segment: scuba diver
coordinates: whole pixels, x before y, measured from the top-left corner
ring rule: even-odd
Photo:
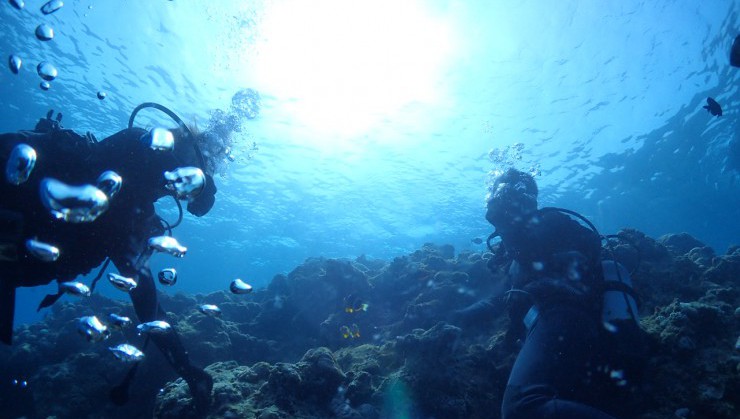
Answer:
[[[154,250],[169,251],[152,245],[151,238],[166,238],[182,219],[182,208],[178,200],[187,200],[187,211],[200,218],[213,207],[217,190],[213,177],[230,152],[230,136],[244,119],[239,112],[230,112],[226,122],[222,110],[209,126],[217,126],[217,131],[193,132],[176,114],[159,104],[145,103],[135,109],[129,120],[129,127],[99,142],[89,133],[83,136],[61,127],[61,114],[52,120],[53,111],[39,121],[34,130],[0,135],[0,162],[5,162],[5,179],[0,182],[0,292],[0,341],[11,345],[12,339],[16,288],[43,285],[55,280],[60,284],[60,293],[48,296],[40,303],[39,309],[53,304],[64,292],[63,285],[103,264],[93,287],[111,260],[121,275],[134,279],[137,284],[129,293],[140,323],[164,319],[166,314],[159,304],[149,261]],[[190,363],[188,354],[173,327],[164,333],[148,334],[145,347],[150,339],[189,386],[197,413],[203,415],[209,407],[213,381],[209,374]],[[149,131],[133,126],[136,113],[145,108],[159,109],[178,123],[178,129],[155,128]],[[154,204],[158,199],[169,195],[174,196],[181,214],[172,226],[156,214]],[[121,405],[128,401],[129,384],[137,368],[136,364],[120,385],[115,387],[110,395],[114,403]]]
[[[525,338],[514,364],[503,396],[502,417],[507,419],[524,418],[612,418],[630,414],[626,396],[637,383],[644,358],[642,351],[642,336],[637,319],[637,308],[628,273],[618,262],[601,259],[601,238],[588,220],[582,219],[588,226],[583,225],[568,215],[580,216],[570,211],[552,208],[538,208],[538,188],[532,175],[513,169],[509,169],[494,180],[487,205],[486,218],[496,229],[487,243],[497,236],[501,238],[501,246],[511,260],[508,272],[511,289],[463,310],[464,315],[479,317],[481,312],[492,313],[504,300],[508,303],[511,322],[510,335]]]

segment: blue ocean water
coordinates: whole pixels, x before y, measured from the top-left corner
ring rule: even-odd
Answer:
[[[740,169],[729,156],[729,143],[739,141],[740,69],[729,67],[729,48],[740,29],[740,4],[736,1],[500,1],[264,1],[244,2],[71,0],[50,16],[38,11],[43,2],[28,1],[21,11],[4,2],[0,8],[0,51],[23,58],[20,74],[0,70],[0,133],[28,129],[51,108],[64,113],[63,126],[103,138],[125,127],[132,108],[149,100],[168,106],[189,122],[204,125],[215,108],[227,109],[234,93],[245,88],[257,89],[262,99],[261,113],[236,135],[235,160],[217,181],[219,192],[214,210],[201,220],[188,215],[174,235],[191,250],[184,260],[156,256],[154,267],[175,266],[180,272],[179,284],[166,292],[205,293],[225,288],[237,276],[259,287],[312,256],[393,258],[417,249],[425,242],[449,243],[459,250],[482,247],[470,241],[492,232],[483,217],[489,172],[510,165],[538,172],[542,204],[572,208],[590,218],[604,234],[629,226],[653,236],[686,231],[722,253],[740,237]],[[19,321],[33,321],[35,307],[49,287],[21,291]],[[60,70],[49,91],[40,90],[36,64],[50,61]],[[725,108],[723,117],[713,117],[701,107],[711,95]],[[43,22],[55,30],[54,40],[39,42],[33,32]],[[159,209],[170,219],[178,217],[172,201],[163,201]],[[153,112],[136,121],[151,125],[163,122]],[[108,94],[103,101],[95,96],[100,90]]]

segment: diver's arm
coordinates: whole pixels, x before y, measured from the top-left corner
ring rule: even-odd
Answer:
[[[508,296],[507,292],[511,287],[511,277],[505,274],[496,285],[491,295],[459,310],[454,311],[451,321],[459,325],[464,326],[493,320],[502,315],[506,308]]]
[[[496,296],[492,296],[478,301],[462,309],[455,311],[451,321],[460,326],[465,326],[477,323],[489,321],[497,317],[501,314],[504,301]]]

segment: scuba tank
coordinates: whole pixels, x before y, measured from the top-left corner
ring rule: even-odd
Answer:
[[[640,326],[637,307],[637,295],[633,289],[630,274],[624,266],[615,260],[602,260],[603,278],[602,311],[601,315],[603,328],[602,340],[607,350],[602,361],[606,367],[607,381],[611,383],[613,391],[628,391],[640,382],[644,373],[647,360],[648,349],[643,331]]]
[[[613,260],[603,260],[602,265],[604,284],[602,311],[602,321],[607,329],[617,324],[630,320],[637,324],[639,323],[637,304],[629,273],[624,266]]]

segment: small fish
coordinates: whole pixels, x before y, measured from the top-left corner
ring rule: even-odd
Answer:
[[[109,282],[116,288],[120,290],[125,292],[129,292],[137,286],[137,282],[133,278],[125,277],[121,275],[114,273],[109,273],[108,276]]]
[[[735,39],[731,48],[730,59],[730,64],[735,67],[740,67],[740,34]]]
[[[60,252],[58,248],[52,245],[35,240],[31,239],[26,241],[26,247],[29,253],[36,258],[44,262],[53,262],[57,260],[60,256]]]
[[[230,287],[230,291],[235,294],[247,294],[252,292],[252,286],[237,278],[231,282]]]
[[[96,342],[104,340],[110,336],[110,332],[106,326],[95,316],[86,316],[78,319],[78,332],[91,342]]]
[[[477,245],[479,245],[483,243],[483,239],[478,237],[471,239],[471,242]]]
[[[722,109],[719,103],[714,100],[713,98],[709,97],[706,99],[707,103],[703,108],[708,110],[713,116],[722,116]]]
[[[116,358],[124,362],[138,362],[144,358],[144,353],[140,350],[134,346],[129,344],[120,344],[116,346],[108,348],[113,354]]]
[[[345,313],[353,313],[363,311],[367,311],[369,305],[362,300],[358,297],[353,294],[351,294],[344,298]]]
[[[187,252],[187,248],[183,246],[174,238],[170,236],[157,236],[149,239],[148,244],[149,248],[161,252],[168,253],[173,256],[178,257],[184,257]]]
[[[113,328],[120,330],[131,325],[133,321],[128,317],[119,315],[114,313],[110,313],[108,317],[109,323]]]
[[[140,334],[141,333],[159,334],[168,332],[171,328],[171,325],[165,321],[160,320],[152,321],[140,324],[136,327]]]
[[[212,304],[203,304],[198,306],[198,309],[202,314],[213,317],[220,316],[222,313],[221,309],[217,306]]]
[[[345,325],[340,327],[340,332],[345,339],[353,339],[361,337],[361,336],[358,325],[356,324],[352,324],[351,328]]]
[[[177,271],[173,268],[166,268],[161,270],[158,274],[158,279],[161,284],[169,286],[175,285],[177,278]]]
[[[59,283],[59,291],[78,297],[88,297],[91,295],[91,291],[89,287],[82,283],[77,281],[70,281]]]

